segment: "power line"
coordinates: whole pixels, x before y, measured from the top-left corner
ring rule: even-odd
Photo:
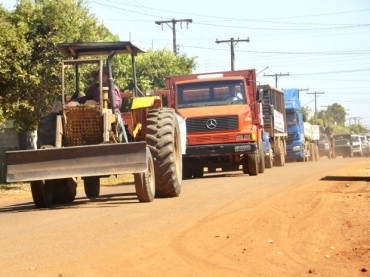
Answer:
[[[234,40],[236,39],[232,38],[229,40],[220,40],[216,39],[216,42],[217,44],[222,43],[228,43],[230,44],[231,56],[231,71],[234,71],[235,63],[235,57],[234,46],[239,42],[248,42],[250,41],[249,38],[245,39],[240,39]]]

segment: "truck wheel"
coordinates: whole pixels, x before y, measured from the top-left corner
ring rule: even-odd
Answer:
[[[271,146],[270,144],[269,155],[264,157],[265,159],[265,167],[268,168],[272,168],[273,166],[273,155]]]
[[[140,202],[152,202],[154,198],[155,194],[155,179],[154,168],[153,159],[150,151],[147,147],[146,151],[147,157],[147,169],[145,172],[141,173],[135,173],[134,176],[134,180],[136,192],[138,198]]]
[[[315,161],[315,154],[314,145],[312,142],[310,145],[309,152],[310,158],[309,156],[309,161]]]
[[[204,171],[203,166],[194,166],[192,169],[192,174],[194,178],[202,178],[204,173]]]
[[[260,155],[256,153],[254,154],[248,154],[247,157],[247,161],[248,171],[249,175],[253,176],[257,176],[258,174],[259,168],[258,159],[258,155]]]
[[[38,124],[37,139],[37,148],[39,149],[46,145],[53,146],[55,146],[56,125],[56,119],[57,115],[55,114],[47,114],[49,115],[42,116]]]
[[[315,145],[315,153],[316,161],[319,161],[320,159],[319,151],[318,146]]]
[[[95,198],[99,196],[100,192],[100,178],[95,176],[91,177],[85,177],[83,178],[84,186],[85,193],[88,198]]]
[[[264,154],[263,147],[262,143],[259,143],[259,164],[258,169],[259,173],[264,173],[265,169],[265,163]]]
[[[47,181],[49,180],[44,181],[38,180],[40,181],[31,181],[31,191],[35,206],[38,208],[49,208],[52,204],[53,196],[53,192],[52,183]]]
[[[70,203],[74,201],[76,194],[77,182],[72,178],[63,178],[65,179],[61,179],[49,180],[52,184],[53,197],[52,200],[53,204],[55,204]]]
[[[274,159],[276,166],[284,166],[285,162],[285,158],[284,151],[282,151],[281,146],[280,144],[279,148],[275,148],[274,151]]]
[[[179,126],[176,115],[173,109],[169,108],[158,108],[149,110],[147,117],[146,141],[154,160],[154,166],[156,190],[156,197],[178,197],[181,191],[182,179],[182,158]]]
[[[306,158],[305,160],[305,157],[301,158],[297,158],[296,161],[299,162],[305,162]]]

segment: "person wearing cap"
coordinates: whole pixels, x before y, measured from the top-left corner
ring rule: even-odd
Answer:
[[[81,104],[85,103],[88,100],[95,100],[96,102],[100,102],[99,80],[99,71],[92,71],[91,75],[97,82],[91,85],[87,90],[85,96],[80,96],[82,97],[77,98],[77,102]],[[115,85],[114,84],[115,102],[115,109],[116,113],[120,113],[120,108],[122,104],[122,100],[119,88]],[[108,85],[108,71],[105,69],[103,69],[103,73],[102,77],[103,87],[107,87]],[[109,101],[108,104],[110,104]]]

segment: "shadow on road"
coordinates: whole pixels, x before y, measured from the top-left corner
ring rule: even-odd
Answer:
[[[328,181],[361,181],[370,182],[370,177],[368,176],[326,176],[322,178],[319,180]]]
[[[136,193],[122,193],[118,194],[105,194],[93,199],[90,199],[86,197],[76,197],[74,202],[65,204],[53,204],[50,208],[40,209],[36,208],[33,202],[28,202],[6,206],[0,209],[0,213],[5,212],[11,213],[22,212],[29,212],[46,210],[57,209],[85,208],[104,208],[118,206],[118,202],[120,202],[119,205],[126,204],[139,204],[138,197],[137,199]]]

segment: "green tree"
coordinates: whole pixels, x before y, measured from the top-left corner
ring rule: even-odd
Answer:
[[[95,16],[90,14],[85,2],[81,0],[41,0],[35,1],[21,0],[13,12],[7,12],[2,9],[1,16],[1,28],[7,32],[1,32],[1,49],[6,48],[4,55],[6,62],[2,62],[0,70],[6,73],[0,81],[2,102],[1,108],[3,116],[9,119],[15,119],[15,129],[35,130],[40,117],[49,112],[56,97],[61,92],[60,69],[62,57],[55,46],[61,42],[106,41],[119,40],[116,36],[112,35],[107,28],[100,24]]]
[[[166,84],[165,83],[165,77],[172,75],[177,75],[190,74],[195,67],[196,67],[195,58],[188,58],[186,54],[180,55],[176,55],[171,51],[167,49],[159,50],[156,51],[150,50],[144,54],[137,57],[137,70],[138,82],[139,86],[142,90],[153,89],[164,89]],[[130,83],[130,87],[133,87],[133,81],[131,78]]]
[[[344,126],[346,113],[344,107],[337,103],[335,103],[327,107],[325,114],[325,116],[326,124],[331,125],[337,124],[343,126]]]

